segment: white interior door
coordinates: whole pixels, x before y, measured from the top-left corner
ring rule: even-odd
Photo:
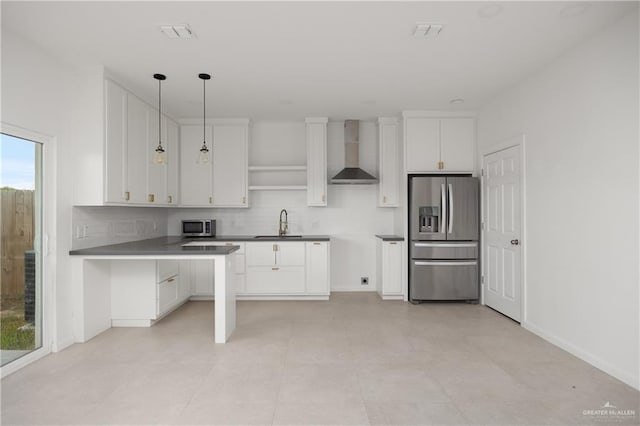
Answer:
[[[484,300],[485,304],[517,321],[521,320],[522,281],[521,276],[521,226],[521,146],[518,145],[484,156],[483,160],[484,224],[483,254],[484,268]]]

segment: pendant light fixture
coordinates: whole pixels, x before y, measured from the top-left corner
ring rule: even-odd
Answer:
[[[166,164],[167,162],[166,154],[165,149],[162,147],[161,136],[161,82],[166,80],[166,76],[162,74],[153,74],[154,79],[158,80],[158,138],[158,145],[156,149],[154,154],[153,161],[156,164]]]
[[[199,74],[199,78],[203,80],[203,144],[201,148],[199,153],[197,162],[203,164],[208,163],[210,159],[209,156],[209,150],[206,144],[206,81],[210,79],[211,75],[204,73]]]

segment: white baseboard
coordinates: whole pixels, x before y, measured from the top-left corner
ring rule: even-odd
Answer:
[[[52,352],[57,352],[61,351],[74,344],[75,342],[73,337],[72,336],[68,336],[66,337],[57,341],[52,342],[51,348]]]
[[[376,292],[376,290],[367,286],[361,286],[364,288],[358,287],[349,287],[335,288],[331,288],[331,292]]]
[[[153,320],[143,319],[111,319],[111,327],[149,327],[153,324]]]
[[[620,369],[612,364],[561,338],[545,331],[545,330],[528,321],[523,321],[521,325],[526,329],[577,357],[608,374],[616,378],[634,388],[640,390],[640,381],[638,377],[631,373]]]
[[[401,295],[380,295],[380,297],[384,300],[403,300],[405,296]]]
[[[240,296],[236,296],[238,301],[266,301],[273,300],[271,301],[282,300],[329,300],[329,295],[313,295],[289,296],[275,295],[271,296],[267,295],[244,295]]]

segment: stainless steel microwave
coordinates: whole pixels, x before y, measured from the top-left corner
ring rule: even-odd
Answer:
[[[215,237],[216,233],[216,220],[210,219],[196,219],[192,220],[182,220],[182,235],[188,237]]]

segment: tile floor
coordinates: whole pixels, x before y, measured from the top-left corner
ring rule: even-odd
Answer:
[[[355,425],[380,424],[500,424],[504,425],[589,424],[637,424],[640,419],[640,393],[528,332],[486,306],[462,304],[425,304],[417,306],[397,301],[382,301],[374,294],[333,293],[330,301],[238,302],[238,326],[228,345],[213,345],[213,302],[190,302],[149,329],[111,329],[84,344],[78,344],[37,362],[2,380],[2,424],[194,424],[351,424]],[[623,410],[635,410],[636,416],[599,416],[582,413],[586,410],[598,410],[607,402]]]

